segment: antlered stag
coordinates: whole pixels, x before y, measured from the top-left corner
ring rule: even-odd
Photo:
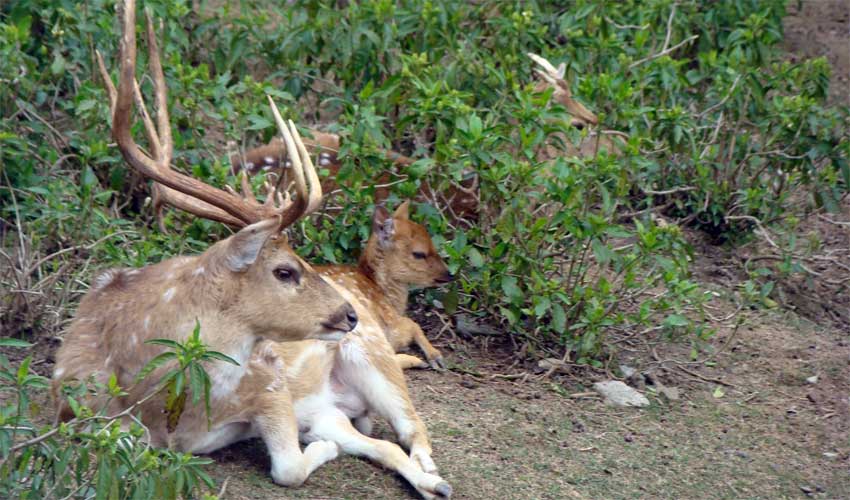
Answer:
[[[247,366],[256,343],[263,339],[283,341],[310,338],[338,339],[354,328],[358,320],[353,307],[290,248],[281,229],[317,207],[322,195],[314,168],[293,124],[280,127],[295,172],[296,198],[283,197],[270,187],[266,202],[260,204],[243,184],[243,196],[217,189],[170,169],[172,142],[166,102],[166,87],[151,19],[147,18],[149,59],[157,103],[156,126],[147,113],[134,77],[136,60],[135,1],[128,0],[124,3],[120,79],[117,93],[105,74],[113,109],[113,134],[126,161],[132,168],[185,196],[188,206],[210,207],[242,230],[195,257],[179,257],[139,269],[115,269],[99,275],[82,301],[57,356],[53,379],[54,393],[58,396],[65,382],[91,380],[105,384],[113,375],[128,394],[111,400],[101,399],[87,402],[112,414],[133,406],[150,432],[151,444],[192,452],[208,452],[245,437],[261,435],[271,454],[272,477],[280,484],[299,484],[315,467],[337,455],[337,445],[318,440],[301,452],[289,392],[272,386],[253,387]],[[158,393],[156,381],[169,366],[162,366],[140,382],[135,380],[142,367],[163,349],[145,342],[157,338],[183,341],[198,321],[204,344],[240,362],[238,366],[217,362],[206,365],[212,382],[211,405],[214,409],[209,429],[202,405],[188,406],[175,427],[164,415],[165,395]],[[144,154],[130,135],[134,95],[139,102],[151,156]],[[59,396],[58,418],[69,419],[72,413]]]

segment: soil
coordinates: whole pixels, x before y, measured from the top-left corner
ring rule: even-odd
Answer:
[[[829,95],[829,103],[850,105],[850,4],[845,0],[816,0],[800,1],[790,0],[787,7],[788,15],[784,21],[785,39],[785,46],[792,60],[825,56],[832,67],[832,76]]]

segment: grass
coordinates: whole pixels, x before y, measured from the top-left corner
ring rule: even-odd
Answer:
[[[703,375],[722,377],[730,386],[720,399],[714,395],[715,385],[655,367],[655,373],[665,384],[681,388],[682,399],[670,402],[651,395],[652,405],[644,410],[607,408],[597,399],[568,399],[549,389],[550,382],[511,383],[502,381],[470,380],[470,375],[424,371],[408,372],[415,405],[429,427],[434,447],[434,456],[443,477],[453,485],[457,498],[482,499],[570,498],[773,499],[805,497],[804,487],[816,498],[847,498],[850,492],[847,462],[850,451],[846,402],[842,410],[840,401],[815,403],[805,397],[815,389],[842,394],[848,393],[847,345],[839,345],[844,336],[837,330],[818,327],[787,313],[761,312],[747,314],[750,327],[740,330],[728,356],[720,356],[718,365]],[[227,498],[417,498],[401,479],[364,460],[345,456],[317,470],[305,486],[293,489],[276,488],[268,478],[262,448],[257,442],[240,445],[216,454],[213,473],[220,481],[230,476]],[[775,375],[780,367],[792,365],[822,374],[822,387],[785,385]],[[492,356],[467,350],[468,354],[453,352],[450,357],[471,356],[462,362],[484,376],[501,368]],[[569,393],[580,392],[587,380],[559,379]],[[663,358],[681,356],[682,348],[659,347]],[[387,428],[380,426],[377,434],[393,439]],[[815,351],[809,358],[800,358],[799,351]],[[838,452],[836,459],[823,455]]]

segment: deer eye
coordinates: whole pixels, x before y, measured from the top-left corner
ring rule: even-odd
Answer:
[[[418,252],[413,252],[413,257],[417,259],[424,259],[426,258],[426,254],[422,252],[420,252],[416,251]]]
[[[274,269],[273,273],[276,278],[280,281],[285,282],[291,282],[298,283],[299,279],[298,273],[293,269],[289,267],[285,266],[281,266]]]

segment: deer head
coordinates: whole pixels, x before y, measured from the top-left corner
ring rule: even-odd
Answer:
[[[156,124],[149,114],[135,79],[136,46],[134,1],[128,0],[123,9],[124,30],[121,47],[121,64],[119,84],[116,91],[99,53],[97,57],[113,110],[113,134],[127,165],[159,184],[158,192],[169,204],[199,216],[242,228],[238,233],[213,246],[189,265],[191,269],[178,266],[168,273],[175,281],[169,301],[190,303],[202,310],[219,308],[218,315],[243,323],[253,335],[279,340],[292,340],[313,336],[336,336],[355,327],[357,319],[351,306],[293,251],[281,231],[301,217],[315,210],[320,205],[322,190],[313,163],[294,124],[284,122],[271,98],[269,102],[291,162],[295,188],[295,198],[283,193],[279,186],[266,185],[266,199],[263,203],[257,201],[245,176],[241,178],[241,195],[231,188],[221,190],[172,169],[173,144],[167,107],[167,91],[152,20],[147,15],[147,32],[150,67],[156,102]],[[148,141],[149,155],[136,144],[131,132],[131,121],[135,99]],[[216,284],[208,297],[198,297],[200,281]]]
[[[373,215],[372,233],[360,261],[360,268],[374,276],[379,285],[385,280],[412,286],[430,287],[447,283],[453,280],[453,276],[436,250],[432,241],[425,228],[409,219],[409,201],[404,201],[391,216],[385,207],[377,206]]]
[[[568,84],[564,79],[566,66],[563,62],[556,68],[546,59],[530,52],[528,56],[541,68],[533,70],[543,79],[535,86],[535,92],[541,92],[550,87],[554,89],[553,96],[554,101],[562,105],[572,117],[571,126],[581,129],[588,125],[598,125],[598,119],[595,114],[573,98]]]

